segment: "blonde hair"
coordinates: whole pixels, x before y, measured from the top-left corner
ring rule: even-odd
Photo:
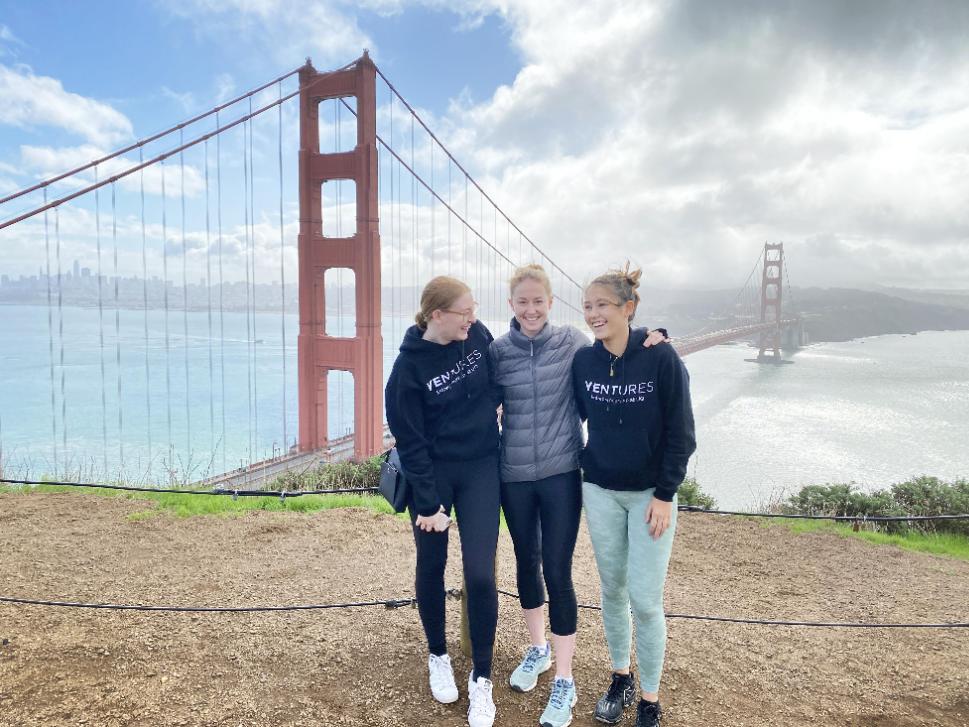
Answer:
[[[631,265],[628,260],[623,267],[612,269],[600,275],[585,287],[587,291],[591,286],[596,285],[606,288],[618,298],[620,307],[629,301],[634,303],[633,312],[627,319],[632,322],[641,299],[637,291],[642,274],[642,269],[631,270]]]
[[[549,297],[552,297],[551,282],[546,272],[542,266],[538,264],[532,263],[517,268],[509,281],[509,291],[512,296],[516,287],[525,280],[533,280],[538,282],[543,285]]]
[[[427,324],[435,310],[444,310],[453,305],[458,298],[465,294],[470,292],[470,287],[462,281],[448,276],[437,276],[427,283],[422,292],[420,302],[420,309],[415,316],[415,322],[422,329],[427,329]]]

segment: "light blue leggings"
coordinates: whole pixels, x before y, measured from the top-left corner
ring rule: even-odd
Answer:
[[[674,498],[671,525],[657,541],[650,537],[645,519],[646,508],[653,496],[653,489],[635,492],[609,490],[587,482],[583,482],[583,501],[601,584],[603,622],[613,670],[627,669],[630,665],[631,629],[630,604],[636,623],[636,649],[641,689],[646,692],[658,692],[665,654],[666,630],[663,595],[676,524],[676,498]]]

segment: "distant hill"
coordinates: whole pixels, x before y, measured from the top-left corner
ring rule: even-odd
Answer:
[[[875,291],[840,288],[793,288],[785,293],[785,312],[802,314],[810,341],[841,341],[870,336],[897,333],[911,333],[928,330],[969,330],[969,294],[958,291],[925,291],[888,289],[899,295]],[[682,336],[729,325],[734,321],[728,314],[737,304],[736,291],[699,291],[645,290],[643,307],[636,322],[653,327],[666,326],[673,335]]]
[[[810,288],[794,290],[794,301],[805,319],[805,326],[811,341],[840,341],[867,336],[897,333],[911,333],[928,330],[958,330],[969,329],[969,306],[963,307],[916,301],[882,293],[851,289],[831,289]]]

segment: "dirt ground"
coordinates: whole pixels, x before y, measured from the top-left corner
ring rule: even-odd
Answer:
[[[230,727],[276,725],[463,725],[468,701],[442,707],[431,700],[426,684],[426,660],[417,610],[372,608],[250,615],[194,615],[76,610],[0,604],[0,726],[206,725]],[[188,605],[303,604],[392,598],[411,595],[414,552],[406,521],[361,510],[338,510],[308,515],[258,512],[238,518],[211,517],[127,519],[147,503],[75,494],[0,495],[0,595],[58,600]],[[969,725],[969,630],[809,629],[671,620],[663,685],[664,725]],[[797,535],[780,525],[681,513],[667,592],[668,612],[790,619],[924,622],[969,620],[969,564],[821,534]],[[498,725],[536,725],[547,696],[549,672],[529,696],[511,692],[505,684],[526,639],[517,601],[501,597],[495,672]],[[575,674],[580,695],[574,725],[591,725],[595,700],[608,681],[608,664],[599,613],[581,610]],[[580,602],[598,602],[598,584],[587,534],[582,530],[576,555],[575,580]],[[458,647],[459,602],[449,601],[449,641],[463,693],[469,666]],[[514,590],[514,557],[506,532],[499,545],[499,586]],[[447,584],[460,585],[460,559],[453,536]],[[622,723],[633,725],[632,709]]]

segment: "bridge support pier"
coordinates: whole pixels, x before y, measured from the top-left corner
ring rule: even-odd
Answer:
[[[757,361],[762,362],[778,363],[782,361],[781,350],[782,331],[781,324],[782,284],[784,254],[783,253],[783,243],[765,243],[763,263],[761,298],[761,323],[774,323],[772,327],[762,332],[760,338],[760,344]]]
[[[335,369],[352,373],[354,384],[354,457],[361,460],[382,450],[383,435],[380,238],[378,220],[378,159],[376,135],[376,68],[366,52],[351,68],[331,73],[318,73],[309,62],[300,70],[299,234],[298,238],[300,319],[298,342],[299,411],[299,451],[324,449],[328,444],[327,373]],[[319,125],[319,105],[322,100],[356,97],[357,144],[352,151],[320,154]],[[325,274],[331,268],[351,269],[355,275],[356,332],[353,337],[334,337],[327,332]],[[336,180],[353,180],[356,185],[356,232],[352,237],[336,238],[323,236],[322,183]]]

